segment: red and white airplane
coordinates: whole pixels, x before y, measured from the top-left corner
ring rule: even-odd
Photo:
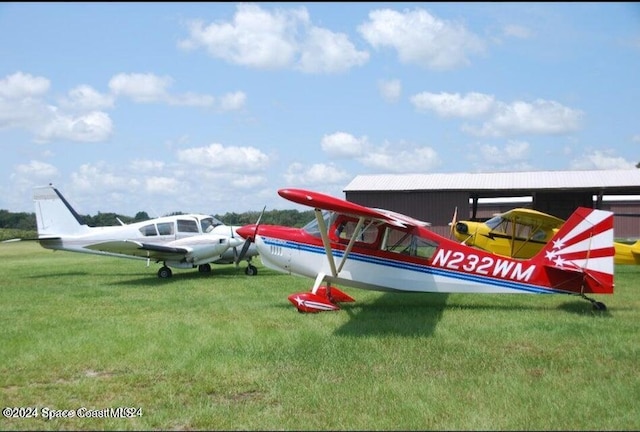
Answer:
[[[311,292],[292,294],[288,299],[301,312],[320,312],[340,309],[338,303],[355,301],[352,297],[337,288],[333,284],[380,291],[458,293],[521,293],[534,294],[559,293],[579,296],[591,302],[596,310],[605,310],[606,306],[586,294],[612,294],[614,289],[613,212],[579,207],[538,254],[526,260],[501,256],[465,245],[437,234],[427,228],[429,224],[395,212],[360,205],[320,193],[299,189],[286,188],[278,191],[279,195],[293,202],[314,208],[316,219],[302,228],[255,224],[238,228],[238,234],[256,245],[263,264],[271,269],[315,279]]]

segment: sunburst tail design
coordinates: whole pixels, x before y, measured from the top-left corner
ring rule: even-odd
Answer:
[[[542,262],[546,268],[570,272],[579,272],[585,275],[584,281],[587,292],[613,293],[614,256],[615,252],[613,241],[613,212],[579,207],[563,225],[551,241],[533,259]]]

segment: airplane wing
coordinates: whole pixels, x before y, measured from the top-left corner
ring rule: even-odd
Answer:
[[[331,196],[316,192],[292,188],[287,188],[278,190],[278,194],[282,197],[296,203],[322,210],[327,210],[358,217],[362,217],[382,221],[399,227],[422,226],[428,225],[428,223],[410,217],[386,210],[378,209],[367,207]]]
[[[181,260],[190,252],[194,249],[190,247],[171,247],[155,244],[145,243],[132,240],[123,240],[121,241],[112,241],[97,243],[92,245],[86,246],[86,248],[99,251],[113,253],[149,258],[160,260]]]
[[[515,221],[520,224],[531,226],[542,226],[552,228],[558,228],[566,221],[551,215],[534,210],[525,208],[517,208],[508,211],[502,214],[503,218],[508,220]]]

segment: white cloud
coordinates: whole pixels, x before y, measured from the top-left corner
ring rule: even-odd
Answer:
[[[50,110],[44,102],[40,99],[48,90],[50,85],[49,80],[43,77],[36,77],[21,72],[17,72],[0,80],[0,129],[5,128],[23,128],[29,130],[49,120],[51,116]]]
[[[503,137],[524,134],[549,135],[563,134],[576,131],[580,128],[583,115],[582,111],[569,108],[557,102],[539,99],[531,103],[519,101],[510,104],[498,103],[491,119],[486,122],[479,128],[471,126],[465,126],[466,131],[478,136]]]
[[[165,196],[168,195],[174,195],[178,194],[182,190],[184,190],[183,183],[173,177],[153,176],[145,179],[144,184],[145,191],[152,194],[156,194]]]
[[[126,74],[122,73],[116,75],[109,80],[109,87],[114,94],[118,96],[125,96],[130,98],[136,102],[155,102],[167,100],[168,98],[167,88],[172,84],[172,78],[167,76],[161,77],[150,73],[144,74],[138,73]]]
[[[111,135],[113,127],[111,119],[108,114],[98,110],[87,111],[90,107],[109,106],[109,98],[104,96],[87,86],[80,86],[71,91],[69,99],[62,99],[63,106],[74,111],[74,114],[68,113],[56,106],[48,104],[43,98],[48,90],[50,85],[48,79],[19,72],[0,80],[0,128],[21,128],[35,134],[35,142],[47,142],[53,140],[67,140],[79,142],[97,142],[107,140]]]
[[[162,170],[165,165],[165,161],[151,160],[135,159],[130,162],[129,165],[132,171],[137,172],[157,172]]]
[[[49,80],[43,77],[35,77],[31,75],[20,72],[17,72],[8,76],[0,81],[0,98],[15,99],[19,99],[42,96],[49,90],[50,82]]]
[[[517,161],[525,160],[529,155],[530,146],[528,142],[524,141],[510,141],[503,147],[499,147],[495,145],[485,144],[480,146],[480,153],[485,162],[491,164],[492,166],[499,165],[509,165]]]
[[[60,103],[60,107],[71,110],[89,111],[113,108],[115,99],[113,95],[106,94],[102,94],[98,92],[90,86],[86,85],[80,85],[71,90],[66,98],[61,99]]]
[[[387,144],[380,147],[372,149],[358,159],[363,165],[376,170],[384,172],[428,172],[440,165],[440,160],[435,150],[429,147],[415,147],[406,149],[402,149],[400,145],[396,144]]]
[[[357,138],[351,134],[344,132],[338,132],[323,136],[321,143],[322,150],[332,159],[352,159],[367,167],[378,171],[395,172],[423,172],[431,170],[440,164],[440,160],[435,150],[427,146],[421,147],[404,143],[386,143],[380,146],[376,146],[368,142],[367,136]]]
[[[236,12],[231,22],[214,22],[207,25],[201,20],[194,20],[188,24],[189,37],[179,42],[178,46],[183,49],[192,50],[202,47],[213,57],[235,64],[261,69],[274,69],[294,68],[307,73],[337,73],[365,63],[370,55],[364,51],[358,51],[345,34],[332,32],[327,29],[313,26],[306,8],[265,10],[257,4],[242,3],[236,6]]]
[[[77,171],[71,173],[71,177],[73,188],[80,191],[89,192],[95,191],[98,188],[109,191],[120,190],[133,194],[132,189],[139,187],[140,183],[136,178],[133,178],[126,174],[118,175],[114,174],[110,168],[104,162],[100,162],[95,164],[82,164]]]
[[[264,176],[250,175],[245,175],[233,174],[228,180],[228,182],[233,188],[245,190],[249,190],[266,184],[267,180]]]
[[[223,95],[220,99],[220,108],[224,111],[238,110],[243,108],[245,106],[247,97],[244,92],[238,91],[239,92],[230,93]]]
[[[388,102],[393,103],[399,101],[401,95],[402,89],[401,84],[399,80],[395,79],[396,80],[380,80],[378,83],[378,88],[381,95],[384,100]]]
[[[321,146],[324,152],[331,158],[356,158],[362,155],[368,146],[366,137],[357,138],[348,133],[342,132],[336,132],[329,135],[324,135],[321,141]]]
[[[423,9],[400,12],[388,9],[380,9],[369,12],[369,21],[359,26],[358,30],[367,41],[375,48],[389,47],[396,50],[401,62],[416,64],[429,69],[440,70],[448,70],[469,64],[468,55],[484,52],[484,42],[477,36],[466,29],[464,25],[450,21],[438,19]]]
[[[91,112],[87,114],[75,116],[68,115],[61,113],[56,109],[52,107],[52,118],[45,124],[38,128],[36,140],[39,142],[46,142],[59,139],[80,142],[98,142],[106,140],[111,136],[113,128],[112,121],[108,114],[98,111]]]
[[[343,72],[348,70],[355,66],[360,66],[367,62],[369,58],[369,53],[362,51],[358,51],[345,34],[332,32],[326,29],[314,27],[308,30],[308,38],[302,45],[300,49],[301,53],[298,67],[301,71],[309,73],[334,73]]]
[[[293,163],[288,168],[284,176],[288,185],[293,186],[312,186],[322,184],[330,184],[343,183],[352,177],[351,175],[333,164],[314,164],[310,166],[299,163]]]
[[[266,168],[269,162],[269,157],[258,149],[253,147],[225,147],[217,142],[205,147],[192,148],[178,151],[177,156],[179,161],[198,166],[203,166],[209,169],[219,169],[225,172],[254,172],[262,170]]]
[[[613,150],[596,150],[586,154],[579,158],[571,161],[571,169],[577,170],[578,169],[634,169],[637,162],[630,162],[619,156],[615,156]]]
[[[418,110],[425,111],[430,110],[443,117],[455,117],[468,118],[480,116],[487,114],[494,107],[495,101],[494,96],[475,92],[468,93],[462,97],[458,92],[454,94],[442,92],[438,94],[427,92],[423,92],[410,97],[411,102]]]
[[[214,107],[224,111],[229,111],[243,108],[246,100],[246,95],[240,91],[223,95],[219,101],[211,95],[188,92],[180,94],[173,94],[168,91],[174,80],[168,76],[159,76],[149,73],[145,74],[137,73],[128,74],[122,73],[114,76],[109,82],[109,87],[114,95],[127,97],[138,103],[164,103],[177,106],[210,107]]]
[[[32,160],[27,164],[20,164],[15,167],[16,173],[21,176],[26,178],[37,179],[45,179],[50,180],[58,175],[58,169],[54,166],[48,163]]]

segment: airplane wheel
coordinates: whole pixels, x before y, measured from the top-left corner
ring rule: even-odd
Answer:
[[[165,266],[159,269],[157,275],[158,273],[158,277],[164,279],[172,277],[172,272],[170,268]]]
[[[206,263],[208,264],[199,265],[198,268],[199,272],[202,273],[209,273],[211,272],[211,268],[210,264]]]
[[[253,276],[257,275],[258,271],[256,267],[250,264],[249,264],[245,270],[245,274],[251,276]]]
[[[597,301],[593,303],[593,306],[594,310],[601,311],[606,311],[606,306],[604,303]]]

